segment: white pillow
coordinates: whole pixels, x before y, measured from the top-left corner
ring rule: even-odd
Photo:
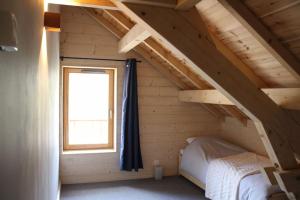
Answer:
[[[189,145],[190,144],[195,140],[198,138],[197,137],[190,137],[192,138],[187,138],[186,141]]]

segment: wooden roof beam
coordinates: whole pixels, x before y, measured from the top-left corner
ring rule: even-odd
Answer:
[[[151,34],[141,26],[137,24],[119,41],[118,47],[119,53],[126,53],[128,52],[138,45],[151,36]]]
[[[64,5],[73,6],[88,7],[102,9],[118,10],[118,8],[109,0],[47,0],[47,3],[53,4]]]
[[[122,2],[123,2],[139,4],[155,6],[166,7],[171,8],[175,8],[177,4],[176,0],[118,0]]]
[[[210,104],[229,105],[233,105],[235,104],[231,101],[220,92],[217,90],[189,90],[185,91],[180,91],[179,94],[179,98],[181,101],[188,102],[203,103]],[[280,106],[287,109],[300,110],[300,88],[268,88],[266,89],[262,89],[262,91],[266,94],[275,102]]]
[[[201,80],[200,77],[190,70],[188,66],[181,62],[179,59],[172,55],[170,51],[165,49],[164,47],[152,38],[147,38],[143,43],[150,49],[159,57],[171,66],[178,72],[187,79],[198,89],[211,89],[212,87],[208,85],[205,81]],[[134,26],[132,22],[121,14],[120,13],[119,11],[115,11],[105,10],[104,12],[111,16],[112,17],[119,22],[122,27],[128,30],[133,28],[132,27]]]
[[[134,50],[144,58],[152,65],[161,73],[170,80],[178,87],[181,89],[184,89],[191,88],[186,84],[179,78],[170,73],[170,72],[166,67],[162,66],[161,62],[155,58],[151,56],[149,56],[149,52],[147,51],[145,47],[137,46]],[[93,9],[89,8],[85,8],[84,11],[98,23],[105,27],[108,30],[118,38],[123,38],[126,33],[123,32],[118,29],[108,20],[102,15],[103,11],[97,11]]]
[[[162,63],[169,63],[159,57],[155,56],[151,56],[151,53],[157,53],[153,51],[144,43],[137,46],[134,50],[142,56],[159,71],[167,78],[180,88],[180,89],[185,90],[188,88],[190,89],[194,87],[186,84],[179,78],[176,75],[172,74],[167,65],[163,65]],[[121,32],[114,27],[111,23],[102,16],[102,13],[104,13],[117,22],[122,28],[126,30],[130,30],[134,26],[133,22],[124,16],[120,11],[108,10],[104,10],[98,11],[98,14],[96,10],[90,9],[85,9],[86,12],[93,18],[108,29],[110,31],[119,38],[122,38],[122,33],[117,32]],[[215,117],[219,119],[224,118],[223,114],[215,107],[206,105],[201,105],[210,113]],[[204,83],[200,83],[202,87]]]
[[[293,151],[300,155],[300,149],[298,133],[300,132],[300,126],[294,121],[264,93],[256,88],[256,86],[227,60],[214,46],[209,40],[202,36],[206,34],[205,32],[200,32],[184,19],[179,13],[172,9],[139,5],[126,3],[126,4],[114,0],[115,4],[132,19],[146,28],[155,38],[159,38],[163,42],[181,54],[181,55],[194,69],[198,68],[198,73],[233,102],[255,122],[261,134],[265,139],[268,153],[275,165],[283,169],[292,169],[298,167]]]
[[[177,4],[176,9],[179,10],[188,10],[195,6],[197,3],[201,1],[202,0],[177,0]]]
[[[266,48],[279,62],[300,82],[300,62],[279,40],[259,19],[255,14],[251,12],[248,8],[242,1],[238,0],[218,0],[224,7],[226,9],[243,25],[243,27],[247,29],[259,43]]]

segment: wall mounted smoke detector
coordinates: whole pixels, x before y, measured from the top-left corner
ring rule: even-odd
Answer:
[[[11,52],[18,51],[17,42],[17,25],[16,18],[14,14],[8,11],[6,11],[0,10],[0,24],[1,28],[0,35],[0,51],[4,51]]]

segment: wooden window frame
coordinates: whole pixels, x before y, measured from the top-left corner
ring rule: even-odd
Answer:
[[[115,84],[115,70],[110,68],[74,68],[64,67],[63,70],[63,150],[99,150],[114,149],[114,120],[115,122],[114,112],[115,102],[114,104]],[[83,144],[73,145],[69,144],[69,137],[68,130],[69,122],[68,124],[69,94],[69,73],[90,73],[100,71],[105,73],[109,75],[109,109],[108,140],[108,144]]]

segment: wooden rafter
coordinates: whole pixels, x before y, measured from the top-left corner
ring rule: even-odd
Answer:
[[[212,41],[217,49],[238,69],[256,85],[257,87],[262,88],[267,88],[268,86],[265,82],[252,71],[251,68],[241,61],[241,59],[237,56],[221,41],[219,39],[213,32],[209,30],[207,25],[203,23],[203,22],[199,13],[196,8],[193,8],[188,11],[184,12],[181,13],[184,18],[190,22],[193,26],[201,31],[206,31],[202,29],[205,25],[208,31],[208,35],[203,36]],[[224,105],[220,105],[220,106],[225,112],[239,120],[242,124],[247,125],[247,122],[248,118],[235,106]]]
[[[188,102],[194,102],[211,104],[230,105],[234,105],[234,103],[232,102],[221,93],[219,91],[215,90],[188,90],[186,91],[180,91],[179,94],[179,98],[181,101]],[[266,94],[275,102],[280,106],[287,109],[291,109],[300,110],[300,88],[275,88],[269,89],[262,89],[262,91]]]
[[[190,88],[203,89],[207,88],[205,89],[211,88],[209,85],[199,78],[199,76],[195,75],[188,67],[181,62],[168,51],[152,38],[148,38],[148,39],[144,41],[142,45],[146,47],[147,47],[149,55],[147,57],[153,53],[157,56],[154,57],[161,59],[164,62],[170,66],[192,83],[193,86],[190,86]],[[102,11],[109,16],[114,20],[123,28],[128,31],[131,30],[134,25],[132,21],[119,11],[107,10]],[[222,118],[222,114],[220,113],[220,109],[214,106],[209,106],[201,105],[213,115],[218,118]],[[229,112],[225,112],[228,114],[234,117],[238,115],[235,111],[235,115],[231,115]],[[239,114],[241,115],[237,118],[239,120],[243,118],[243,114]],[[245,119],[244,118],[241,122],[244,124]]]
[[[128,52],[138,45],[151,36],[151,34],[146,30],[142,27],[140,25],[136,24],[124,37],[123,36],[119,42],[119,53],[126,53]]]
[[[201,1],[202,0],[177,0],[177,4],[176,9],[179,10],[186,10],[190,9],[196,5],[197,3]]]
[[[135,25],[119,11],[103,10],[99,10],[97,11],[93,9],[84,9],[87,13],[87,14],[93,18],[99,23],[105,27],[110,31],[118,38],[122,38],[126,33],[121,31],[117,28],[109,21],[103,16],[104,13],[112,19],[118,22],[119,25],[125,30],[129,30]],[[173,70],[168,70],[169,66],[165,61],[156,56],[150,56],[154,52],[150,49],[144,44],[141,44],[133,49],[142,56],[159,71],[167,78],[170,80],[181,89],[184,90],[194,88],[194,86],[186,83],[182,81],[182,80],[172,73]],[[219,119],[223,118],[223,114],[221,113],[219,109],[214,106],[210,106],[202,105],[205,109],[209,111],[212,115]]]
[[[190,88],[190,86],[183,82],[176,76],[172,75],[170,71],[160,63],[163,63],[152,56],[149,56],[149,53],[145,47],[137,47],[136,46],[135,51],[142,56],[151,64],[161,73],[170,80],[178,87],[181,89],[185,89]],[[97,11],[93,9],[88,8],[84,8],[86,9],[83,9],[86,13],[100,24],[105,27],[118,38],[120,39],[120,38],[124,37],[125,33],[119,30],[119,29],[112,25],[110,21],[103,17],[103,11]]]
[[[160,44],[152,38],[147,38],[143,43],[150,49],[159,57],[171,66],[179,73],[182,75],[192,83],[194,84],[196,88],[201,89],[210,89],[211,87],[206,83],[198,76],[190,70],[188,66],[183,63],[170,53],[170,51],[166,49]],[[104,10],[106,11],[103,11],[112,17],[119,22],[121,26],[127,30],[131,30],[134,25],[134,23],[132,22],[119,12],[117,11]]]
[[[155,6],[165,7],[174,8],[175,8],[177,4],[176,0],[121,0],[122,2],[126,2],[140,4]]]
[[[283,109],[279,107],[263,92],[257,89],[255,85],[228,61],[224,55],[219,52],[209,40],[202,36],[208,33],[199,31],[192,26],[176,11],[169,9],[131,4],[114,1],[118,7],[132,19],[146,28],[155,38],[159,38],[166,45],[178,53],[192,66],[199,69],[199,74],[232,101],[250,117],[255,123],[262,138],[267,151],[275,166],[281,169],[289,170],[284,175],[291,183],[297,183],[296,169],[299,167],[295,158],[294,153],[300,154],[300,148],[298,134],[300,131],[300,125],[293,120]],[[287,183],[281,176],[277,176],[277,182],[283,181],[282,189],[286,189],[286,193],[299,193],[300,191],[294,192],[294,188]]]
[[[239,0],[218,0],[224,7],[226,9],[243,25],[243,27],[247,29],[254,37],[258,41],[275,57],[291,74],[300,82],[300,61],[279,41],[278,37],[269,30],[258,18],[255,14],[251,12],[243,2]]]
[[[101,9],[106,9],[117,10],[118,8],[109,0],[47,0],[47,3],[53,4],[64,5],[72,6],[89,7]]]

